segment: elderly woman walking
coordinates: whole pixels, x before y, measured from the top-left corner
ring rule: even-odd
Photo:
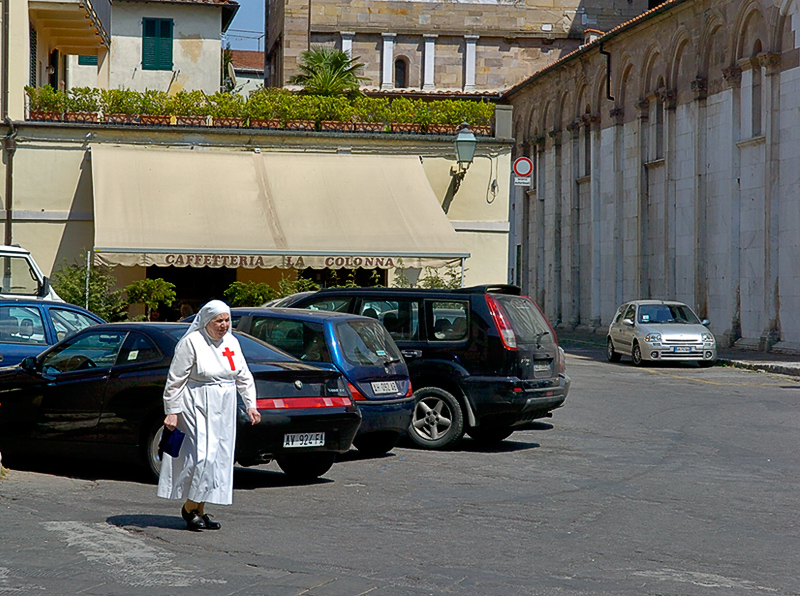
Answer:
[[[205,509],[206,503],[225,505],[232,504],[234,455],[236,438],[237,390],[244,400],[251,423],[256,425],[261,418],[257,408],[254,382],[238,341],[230,332],[230,309],[223,301],[213,300],[204,305],[175,349],[164,392],[165,417],[164,426],[171,430],[177,428],[186,434],[177,457],[163,454],[157,496],[169,499],[186,499],[181,512],[189,530],[220,529],[220,523],[211,520]]]

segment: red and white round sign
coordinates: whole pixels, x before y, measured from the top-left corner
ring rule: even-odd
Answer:
[[[527,157],[519,157],[514,161],[513,166],[513,170],[515,175],[519,177],[530,177],[533,169],[533,163],[531,159]]]

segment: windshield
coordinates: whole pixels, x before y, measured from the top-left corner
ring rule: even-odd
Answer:
[[[639,305],[638,322],[641,324],[661,324],[670,323],[693,324],[699,324],[699,320],[692,310],[688,306],[681,304],[655,304],[651,305]]]
[[[39,287],[38,277],[29,262],[27,258],[21,255],[17,256],[5,255],[0,258],[0,266],[2,269],[2,287],[0,291],[5,295],[33,296],[37,295]]]
[[[236,332],[234,335],[238,340],[242,348],[243,354],[247,362],[292,362],[296,361],[293,357],[278,350],[262,341],[248,335]],[[166,332],[174,338],[176,342],[185,334],[187,327],[175,327]]]
[[[398,362],[402,360],[399,350],[391,337],[383,326],[376,321],[364,320],[352,320],[338,323],[335,328],[345,358],[351,365],[382,365],[392,362]]]

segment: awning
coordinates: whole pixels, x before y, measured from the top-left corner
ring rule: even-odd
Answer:
[[[94,252],[103,264],[116,265],[272,268],[352,268],[435,267],[458,264],[469,255],[440,206],[417,156],[406,156],[253,152],[203,149],[160,149],[92,144],[91,149],[95,227]]]

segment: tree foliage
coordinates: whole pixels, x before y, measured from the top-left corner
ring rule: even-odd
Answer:
[[[174,290],[175,285],[160,278],[154,279],[136,280],[125,288],[128,298],[129,304],[143,304],[145,307],[145,320],[150,321],[153,312],[161,302],[167,306],[171,306],[177,296]]]
[[[125,319],[127,315],[127,304],[121,290],[114,290],[117,280],[106,267],[93,265],[89,272],[89,289],[88,310],[108,321],[117,321]],[[52,286],[59,296],[67,302],[80,306],[86,306],[86,268],[85,263],[75,262],[70,264],[65,258],[60,267],[52,274],[51,279]]]
[[[250,306],[259,306],[272,299],[277,297],[277,292],[267,284],[262,282],[245,282],[235,281],[222,293],[231,307]]]
[[[290,83],[302,85],[306,94],[326,96],[346,95],[352,97],[361,95],[360,88],[360,82],[369,80],[359,74],[363,68],[365,64],[357,62],[358,57],[351,58],[348,54],[340,50],[324,46],[313,46],[308,50],[302,52],[298,66],[302,73],[290,78]]]

